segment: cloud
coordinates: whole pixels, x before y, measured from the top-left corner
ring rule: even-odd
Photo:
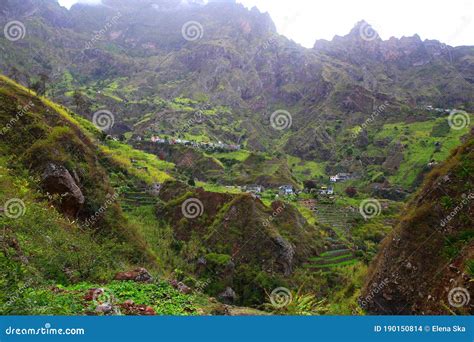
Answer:
[[[78,3],[89,4],[93,5],[100,4],[101,2],[101,0],[58,0],[60,4],[61,5],[69,9],[73,4]]]

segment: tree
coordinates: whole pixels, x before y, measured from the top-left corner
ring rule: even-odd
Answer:
[[[348,196],[352,198],[356,196],[357,194],[357,189],[354,187],[347,187],[345,190],[345,192]]]
[[[309,190],[317,188],[317,185],[315,181],[311,180],[307,180],[303,182],[305,189],[308,189]]]
[[[48,75],[43,73],[39,74],[39,80],[35,81],[31,86],[32,89],[39,95],[45,95],[47,88],[47,84],[49,81],[50,80]]]
[[[84,114],[89,112],[89,106],[86,99],[82,93],[76,90],[75,89],[73,96],[74,105],[76,106],[78,113]]]
[[[195,186],[196,185],[194,180],[195,179],[191,178],[188,180],[188,185],[193,186]]]

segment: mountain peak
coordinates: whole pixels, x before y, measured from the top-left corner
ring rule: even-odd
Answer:
[[[358,22],[357,22],[353,28],[347,36],[352,37],[358,37],[363,40],[370,41],[378,39],[380,40],[380,38],[378,34],[375,30],[367,21],[363,20],[362,20]]]

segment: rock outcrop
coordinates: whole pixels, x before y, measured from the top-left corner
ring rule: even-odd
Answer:
[[[71,217],[76,217],[84,204],[85,199],[81,190],[78,185],[79,181],[78,179],[74,179],[70,172],[63,166],[52,163],[48,163],[42,175],[42,183],[44,191],[49,195],[59,195],[60,199],[59,203],[62,213]]]
[[[144,268],[137,268],[131,271],[117,273],[114,278],[114,280],[126,281],[145,282],[149,282],[153,281],[153,278],[149,272]]]

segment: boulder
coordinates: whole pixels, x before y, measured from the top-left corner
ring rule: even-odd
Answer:
[[[99,314],[103,314],[105,315],[112,314],[114,311],[113,305],[110,303],[102,303],[104,304],[100,304],[96,307],[95,312]]]
[[[61,196],[60,207],[61,211],[66,215],[75,218],[83,206],[85,201],[83,194],[76,181],[70,173],[65,167],[52,163],[48,163],[42,174],[42,186],[45,192],[46,192],[50,195],[57,195]]]
[[[149,272],[144,268],[137,268],[133,270],[126,272],[120,272],[115,275],[114,280],[126,281],[145,282],[150,282],[154,279],[153,278]]]
[[[91,290],[90,288],[84,297],[84,300],[89,301],[93,301],[98,299],[103,293],[104,295],[104,289],[100,288],[92,288]]]
[[[149,316],[151,316],[156,315],[156,314],[155,310],[151,307],[146,305],[139,305],[135,304],[132,300],[128,300],[121,304],[119,305],[122,314],[127,315]]]
[[[176,280],[172,280],[168,283],[170,283],[170,285],[181,293],[186,294],[190,294],[192,291],[192,289],[183,283]]]
[[[218,295],[219,300],[224,303],[226,304],[230,304],[234,303],[237,299],[237,295],[234,290],[230,287],[227,287],[223,292]]]

